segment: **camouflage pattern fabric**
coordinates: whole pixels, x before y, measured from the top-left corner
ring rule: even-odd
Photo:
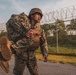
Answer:
[[[6,28],[8,33],[8,37],[11,42],[11,39],[14,43],[15,42],[21,38],[25,37],[26,32],[31,28],[31,26],[29,22],[29,20],[26,14],[24,13],[22,13],[18,15],[12,15],[11,17],[6,24]]]
[[[18,51],[19,48],[23,49],[21,48],[26,48],[27,50],[28,46],[30,46],[33,42],[33,40],[29,38],[27,39],[26,35],[24,34],[26,34],[29,29],[30,31],[31,26],[28,18],[26,14],[24,13],[22,13],[18,15],[12,15],[11,17],[6,24],[7,31],[8,37],[10,41],[13,41],[13,44],[10,46],[16,50],[14,51]]]
[[[31,75],[39,75],[38,72],[37,59],[36,61],[35,52],[33,51],[29,52],[28,50],[27,53],[24,49],[24,52],[22,49],[21,53],[23,54],[19,54],[17,55],[16,53],[15,58],[15,63],[14,70],[13,71],[14,75],[23,75],[23,72],[26,66],[28,67],[26,68],[28,68]]]
[[[15,56],[15,65],[13,73],[14,71],[14,75],[23,75],[23,72],[25,68],[26,65],[27,67],[28,68],[31,75],[39,75],[38,72],[39,74],[38,69],[37,62],[35,54],[36,49],[37,49],[40,45],[42,54],[47,56],[48,55],[48,51],[46,38],[44,32],[40,27],[40,25],[38,22],[34,28],[35,29],[39,32],[33,37],[34,42],[33,45],[28,48],[26,52],[25,48],[21,49],[17,49],[19,50],[19,53],[16,53]],[[37,30],[36,28],[37,26]]]
[[[28,47],[29,49],[29,45],[30,47],[33,43],[33,40],[31,39],[27,39],[26,37],[24,38],[23,38],[19,40],[15,43],[11,45],[11,49],[12,48],[18,53],[21,51],[18,49],[22,49],[21,50],[25,48],[26,51]]]
[[[34,43],[27,49],[30,50],[37,50],[39,47],[40,45],[41,51],[44,57],[46,55],[47,57],[48,53],[48,50],[46,37],[44,31],[40,26],[40,23],[38,23],[33,27],[31,28],[34,29],[38,32],[37,33],[33,38]]]
[[[46,37],[43,29],[40,39],[40,48],[43,55],[43,56],[47,56],[48,54],[48,47]]]
[[[6,25],[7,27],[8,36],[9,40],[14,42],[14,44],[12,45],[15,51],[16,51],[15,56],[15,61],[14,72],[13,70],[14,75],[23,75],[23,72],[25,68],[26,65],[27,67],[28,68],[31,75],[40,75],[38,74],[38,70],[37,61],[35,56],[35,52],[38,48],[40,46],[42,54],[47,56],[48,54],[47,42],[46,39],[43,29],[41,29],[40,24],[41,23],[37,23],[35,26],[31,27],[30,27],[30,23],[28,26],[29,21],[27,19],[28,22],[26,26],[26,22],[25,24],[24,22],[25,26],[22,26],[22,24],[20,25],[16,22],[14,22],[18,24],[15,26],[11,20],[10,22],[11,18],[7,23]],[[31,40],[29,39],[28,41],[25,35],[30,28],[35,29],[37,32],[37,33],[33,38],[32,36]],[[20,22],[19,20],[18,22]]]

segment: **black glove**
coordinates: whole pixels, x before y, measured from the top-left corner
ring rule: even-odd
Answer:
[[[48,60],[48,56],[44,56],[44,62],[47,62]]]

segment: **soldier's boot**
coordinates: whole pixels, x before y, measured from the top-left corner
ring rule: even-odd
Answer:
[[[10,48],[11,43],[6,36],[4,36],[0,38],[1,51],[1,53],[4,59],[8,61],[9,60],[11,59],[12,52]]]
[[[11,59],[11,55],[12,53],[10,49],[11,42],[10,44],[10,42],[6,36],[4,36],[0,38],[0,65],[3,70],[7,73],[9,72],[9,65],[8,61]]]
[[[7,74],[9,71],[9,66],[8,61],[0,61],[0,66]]]
[[[11,49],[10,47],[12,43],[11,44],[11,40],[10,42],[6,36],[4,36],[0,39],[2,39],[3,46],[7,47],[7,48],[10,52],[10,54],[12,54]]]

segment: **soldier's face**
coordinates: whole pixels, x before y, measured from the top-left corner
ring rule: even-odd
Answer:
[[[40,23],[41,17],[41,15],[37,13],[36,14],[35,13],[33,17],[34,19],[37,23]]]

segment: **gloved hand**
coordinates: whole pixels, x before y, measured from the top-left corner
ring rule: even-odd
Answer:
[[[47,62],[48,60],[48,56],[44,56],[44,62]]]

